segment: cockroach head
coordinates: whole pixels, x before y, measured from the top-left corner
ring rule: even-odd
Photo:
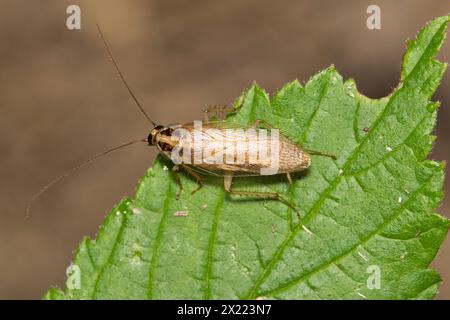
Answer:
[[[151,145],[156,145],[157,141],[156,142],[156,137],[161,130],[165,128],[164,126],[160,125],[156,125],[150,132],[148,136],[147,140],[150,146]]]

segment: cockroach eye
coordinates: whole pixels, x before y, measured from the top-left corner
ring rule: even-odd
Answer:
[[[150,132],[147,138],[147,141],[149,145],[152,145],[152,142],[153,134]]]

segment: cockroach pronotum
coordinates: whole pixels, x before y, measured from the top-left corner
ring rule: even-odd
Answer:
[[[285,174],[289,183],[292,183],[291,173],[302,171],[308,168],[311,163],[310,154],[326,156],[336,159],[332,154],[316,151],[306,150],[284,136],[263,120],[257,120],[253,125],[245,126],[234,124],[224,120],[209,120],[209,114],[228,111],[235,111],[235,107],[215,107],[204,110],[204,122],[193,122],[168,126],[159,125],[151,119],[132,91],[120,69],[107,43],[99,26],[97,25],[98,31],[110,59],[119,77],[142,114],[153,126],[147,138],[135,140],[115,147],[94,156],[77,165],[51,181],[33,196],[27,208],[27,217],[32,203],[36,200],[51,187],[63,178],[99,158],[131,145],[144,142],[151,146],[156,146],[163,156],[174,163],[171,171],[179,188],[177,199],[184,189],[178,173],[182,169],[197,181],[198,187],[190,193],[194,194],[203,186],[203,174],[224,177],[224,189],[229,195],[245,196],[254,198],[280,201],[295,211],[300,218],[299,212],[292,204],[276,192],[265,192],[232,190],[232,177]],[[265,132],[260,127],[266,127]]]

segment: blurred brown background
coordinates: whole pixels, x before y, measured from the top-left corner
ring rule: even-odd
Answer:
[[[132,195],[137,181],[154,159],[155,150],[136,146],[104,159],[75,174],[50,191],[35,205],[31,219],[24,219],[27,200],[45,183],[87,157],[119,143],[146,136],[150,127],[136,110],[125,89],[118,80],[96,32],[95,22],[100,24],[132,87],[151,115],[161,123],[199,119],[205,106],[228,104],[255,80],[271,93],[296,77],[302,81],[333,63],[345,78],[353,77],[362,93],[375,98],[388,94],[397,83],[406,38],[413,36],[431,18],[450,13],[450,2],[446,0],[420,1],[320,1],[204,0],[134,1],[0,0],[0,298],[40,298],[50,285],[63,286],[67,267],[78,243],[85,235],[94,236],[109,209],[125,195]],[[438,141],[431,157],[440,160],[450,159],[450,73],[449,69],[435,98],[442,102],[437,131]],[[438,299],[450,299],[450,237],[448,237],[434,264],[444,279]],[[81,6],[82,30],[69,31],[66,27],[66,9],[71,3]],[[368,30],[366,26],[368,4],[379,4],[382,15],[382,30]],[[441,49],[440,59],[450,63],[450,40]],[[447,199],[439,209],[440,213],[450,216],[450,203]],[[445,190],[450,191],[448,178]]]

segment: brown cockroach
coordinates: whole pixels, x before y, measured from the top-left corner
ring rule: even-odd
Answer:
[[[150,118],[132,91],[120,69],[107,43],[99,26],[97,25],[98,31],[108,54],[121,81],[126,88],[142,114],[153,126],[147,138],[135,140],[115,147],[94,156],[88,159],[52,180],[33,196],[27,209],[27,216],[32,203],[51,187],[63,178],[69,176],[72,172],[81,168],[99,158],[128,146],[143,142],[151,146],[156,146],[161,154],[167,159],[174,162],[174,152],[186,161],[174,164],[171,171],[179,188],[177,199],[183,190],[183,186],[178,173],[182,169],[189,175],[196,179],[198,187],[190,193],[195,194],[203,185],[203,174],[224,177],[224,189],[228,194],[233,195],[280,201],[295,211],[299,217],[299,211],[277,192],[263,192],[236,190],[232,189],[232,181],[233,177],[285,174],[289,183],[292,183],[291,173],[302,171],[308,168],[311,163],[310,154],[326,156],[336,159],[332,154],[316,151],[306,150],[284,136],[279,134],[276,141],[255,131],[262,126],[272,131],[276,130],[263,120],[258,120],[250,126],[244,126],[220,120],[210,120],[209,114],[237,110],[233,107],[211,107],[204,111],[204,120],[200,128],[193,122],[167,126],[159,125]],[[228,159],[233,161],[194,161],[197,153],[203,154],[206,148],[215,144],[221,146],[227,146],[219,157],[223,160]],[[260,155],[255,153],[254,146],[265,145],[265,152],[273,152],[276,148],[276,159],[277,167],[275,171],[268,170],[272,163],[266,159],[262,161]],[[203,143],[200,149],[195,148],[195,137],[200,137]],[[227,134],[230,129],[235,130],[232,135]],[[236,161],[238,157],[241,161]]]

